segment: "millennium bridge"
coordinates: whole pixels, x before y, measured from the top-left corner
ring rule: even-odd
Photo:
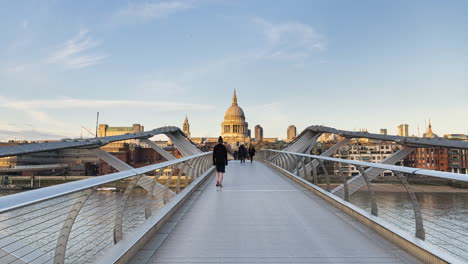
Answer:
[[[261,149],[252,164],[230,161],[225,175],[224,188],[216,188],[211,152],[202,152],[176,127],[163,127],[140,133],[80,140],[66,139],[56,142],[0,147],[0,157],[71,148],[92,152],[120,172],[0,197],[0,263],[105,263],[367,263],[468,263],[468,204],[462,205],[462,215],[452,215],[424,195],[435,191],[444,199],[444,187],[455,189],[468,182],[468,175],[394,165],[417,148],[435,148],[468,149],[468,142],[434,138],[415,138],[346,131],[322,126],[310,126],[282,150]],[[108,143],[137,138],[161,154],[167,161],[138,168],[133,168],[100,148]],[[360,138],[394,142],[400,145],[400,149],[379,163],[334,158],[333,154],[353,140]],[[390,185],[404,193],[407,203],[399,207],[391,206],[378,179],[385,172],[392,172],[396,181]],[[341,136],[342,140],[319,155],[312,155],[312,151],[322,133],[332,133]],[[178,159],[148,139],[158,134],[166,134],[184,157]],[[97,190],[113,184],[123,186],[124,192],[101,192]],[[344,166],[354,166],[359,173],[351,177],[343,173]],[[171,168],[172,175],[164,175],[165,168]],[[467,195],[466,189],[459,188],[461,194]]]

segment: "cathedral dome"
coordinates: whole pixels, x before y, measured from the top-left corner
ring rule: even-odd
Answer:
[[[224,121],[239,121],[244,122],[245,120],[245,116],[243,111],[242,108],[236,105],[232,105],[234,106],[229,107],[226,112],[225,114]]]
[[[238,106],[237,102],[237,98],[236,93],[234,93],[232,105],[228,108],[225,114],[224,121],[227,122],[232,121],[245,122],[245,116],[243,111],[241,107]]]
[[[234,90],[234,94],[232,100],[232,104],[227,110],[225,114],[224,121],[221,125],[221,134],[224,139],[231,143],[247,142],[249,135],[248,124],[245,120],[245,116],[244,112],[241,107],[238,106],[236,93]]]

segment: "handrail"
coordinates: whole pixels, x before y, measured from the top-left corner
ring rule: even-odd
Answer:
[[[433,255],[443,260],[450,259],[449,263],[462,263],[458,260],[454,261],[447,253],[431,250],[427,250],[427,246],[422,246],[424,241],[434,244],[460,258],[468,261],[468,256],[465,252],[468,241],[458,238],[459,235],[463,236],[466,223],[460,223],[445,219],[435,221],[432,214],[424,211],[419,204],[418,198],[415,193],[421,191],[426,192],[426,183],[424,189],[411,187],[407,176],[415,175],[468,182],[468,177],[462,174],[391,165],[351,160],[299,153],[266,149],[259,151],[259,157],[269,165],[289,175],[294,179],[305,184],[326,197],[339,203],[338,207],[355,216],[357,211],[351,202],[360,204],[359,199],[351,201],[350,197],[349,186],[353,186],[353,190],[357,190],[366,185],[369,192],[369,204],[360,206],[370,210],[370,215],[361,214],[357,218],[363,216],[372,222],[390,231],[388,238],[392,241],[398,236],[422,249],[426,250],[431,257]],[[411,203],[412,213],[404,209],[393,212],[394,205],[388,203],[384,196],[378,195],[371,181],[379,174],[386,170],[392,171],[403,186]],[[323,172],[321,184],[319,183],[316,169],[318,165],[323,165],[323,161],[329,161],[334,163],[334,182],[344,182],[339,187],[344,189],[344,196],[329,190],[330,180],[329,172],[326,167],[322,166]],[[349,164],[355,166],[360,174],[348,180],[341,168],[341,164]],[[409,232],[408,225],[414,225],[413,237],[401,236],[400,231]],[[425,177],[422,181],[428,181],[427,186],[438,186],[439,181],[434,181]],[[414,255],[423,260],[428,260],[416,250]],[[295,156],[299,159],[284,160],[284,156]],[[302,157],[307,157],[309,167],[302,163]],[[391,178],[388,186],[393,186],[395,178]],[[368,171],[377,171],[370,178]],[[378,192],[388,193],[388,189],[384,188]],[[445,192],[450,189],[443,189],[436,192]],[[313,181],[308,171],[313,173]],[[416,181],[415,185],[421,185],[420,181]],[[439,241],[443,241],[445,245],[439,245]],[[317,164],[313,164],[313,160],[318,160]],[[365,170],[366,167],[375,169]],[[300,168],[302,164],[302,174]],[[427,189],[431,191],[436,189]],[[381,204],[379,209],[378,204]]]
[[[180,163],[195,158],[211,154],[211,152],[207,152],[198,154],[178,159],[155,164],[143,167],[128,170],[96,177],[48,187],[10,195],[2,197],[0,197],[0,213],[4,213],[16,209],[65,195],[80,191],[111,182],[138,175]]]
[[[408,167],[403,166],[389,165],[378,163],[367,162],[344,159],[334,158],[322,156],[307,154],[291,152],[267,149],[259,151],[270,151],[280,153],[295,155],[304,157],[308,157],[320,160],[331,161],[336,162],[340,162],[357,166],[370,167],[382,169],[395,171],[410,174],[414,174],[455,180],[468,182],[468,177],[461,174],[448,172],[435,171],[424,169]]]

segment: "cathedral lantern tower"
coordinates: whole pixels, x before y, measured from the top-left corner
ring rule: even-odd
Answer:
[[[189,139],[191,136],[190,131],[190,127],[187,116],[186,115],[183,126],[183,131]]]
[[[250,142],[248,131],[248,124],[245,120],[245,116],[242,108],[238,106],[237,99],[236,91],[234,89],[234,93],[232,99],[232,104],[227,110],[225,114],[224,121],[221,125],[221,134],[225,142],[232,143],[246,143]]]

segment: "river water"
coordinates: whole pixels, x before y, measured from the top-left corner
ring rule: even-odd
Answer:
[[[462,259],[468,262],[468,193],[432,192],[416,193],[421,209],[426,236],[426,241],[441,248]],[[413,235],[415,234],[415,225],[413,208],[406,192],[376,192],[379,216],[398,227]],[[370,212],[370,205],[368,192],[364,191],[358,191],[350,197],[350,202]]]

